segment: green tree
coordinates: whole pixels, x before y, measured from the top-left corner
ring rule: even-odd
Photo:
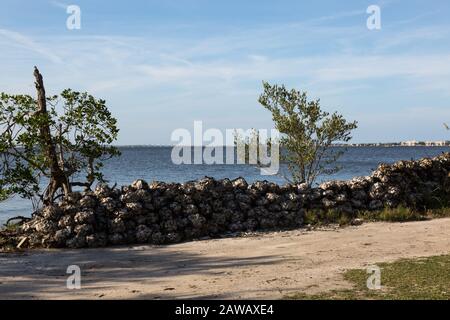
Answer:
[[[337,113],[330,114],[321,109],[320,100],[309,101],[305,92],[301,92],[294,89],[288,90],[284,86],[272,85],[263,81],[264,92],[259,99],[260,104],[271,112],[275,127],[281,134],[280,144],[282,148],[281,155],[281,160],[287,163],[293,183],[306,183],[311,186],[318,176],[324,174],[332,174],[341,169],[335,165],[337,159],[342,155],[343,151],[331,148],[335,142],[348,142],[351,138],[351,131],[357,128],[357,122],[349,122]]]
[[[94,97],[86,93],[75,92],[69,89],[65,90],[59,95],[46,97],[42,75],[36,67],[34,72],[37,100],[28,95],[9,95],[1,92],[0,101],[0,127],[1,131],[0,140],[0,193],[5,197],[11,194],[18,194],[25,198],[39,197],[45,205],[52,204],[59,196],[69,194],[74,186],[83,187],[88,190],[96,180],[105,181],[101,172],[104,160],[114,156],[119,155],[119,151],[110,144],[117,139],[118,131],[117,122],[105,105],[105,101]],[[41,180],[47,182],[44,191],[39,188]]]
[[[8,190],[3,189],[3,187],[0,187],[0,202],[5,200],[9,197],[9,193]]]

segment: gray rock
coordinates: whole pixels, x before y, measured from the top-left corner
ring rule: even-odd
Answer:
[[[71,215],[64,215],[66,216],[62,216],[58,222],[58,227],[62,228],[74,226],[73,225],[76,223]]]
[[[34,226],[34,228],[37,233],[46,234],[53,234],[57,229],[57,224],[51,220],[47,220],[41,219],[43,220],[39,220]]]
[[[327,198],[323,198],[322,201],[322,205],[323,203],[324,208],[329,209],[336,207],[336,202]]]
[[[123,234],[117,233],[113,233],[108,236],[108,243],[110,243],[114,245],[123,244],[124,244],[124,238]]]
[[[68,239],[72,236],[72,231],[70,227],[66,227],[66,228],[56,231],[54,238],[55,241],[58,246],[64,245]]]
[[[349,199],[348,198],[347,194],[343,193],[338,194],[335,198],[336,202],[340,203],[344,203],[345,202]]]
[[[188,218],[189,220],[192,224],[194,228],[198,229],[202,228],[206,220],[204,217],[198,214],[190,214]]]
[[[96,187],[94,191],[94,193],[97,197],[98,198],[105,198],[110,197],[111,193],[111,189],[107,184],[103,183],[99,183]]]
[[[369,209],[372,210],[376,210],[381,209],[383,208],[383,204],[382,201],[378,200],[372,200],[369,204]]]
[[[151,229],[149,228],[145,225],[139,225],[137,228],[136,234],[136,238],[139,243],[145,243],[149,241],[151,239],[152,233]]]
[[[42,217],[49,220],[56,221],[60,218],[63,212],[61,208],[57,206],[53,205],[45,207],[44,207],[41,212]]]
[[[81,225],[77,225],[74,230],[75,233],[79,236],[85,236],[93,234],[94,230],[93,226],[90,224],[85,224]]]
[[[298,193],[302,194],[307,193],[310,191],[310,186],[306,183],[302,183],[297,185],[297,189]]]
[[[244,178],[240,177],[232,181],[232,185],[233,187],[238,189],[245,190],[248,188],[248,184]]]
[[[107,211],[112,212],[119,208],[120,204],[117,200],[111,197],[107,197],[105,198],[101,198],[100,203]]]
[[[75,215],[74,220],[76,224],[93,224],[95,221],[95,216],[94,211],[90,210],[89,211],[85,211],[79,212]]]
[[[378,182],[371,187],[369,194],[372,199],[381,199],[384,194],[384,187],[382,183]]]
[[[86,239],[84,236],[76,235],[74,237],[70,238],[66,241],[66,247],[71,248],[82,248],[86,246]]]
[[[391,165],[381,164],[371,176],[355,178],[349,181],[331,181],[321,184],[319,188],[311,188],[306,184],[280,186],[274,183],[265,181],[254,182],[249,186],[244,178],[216,180],[208,177],[182,184],[158,182],[152,182],[150,186],[142,180],[137,180],[130,186],[112,189],[100,183],[93,192],[73,193],[63,198],[61,202],[38,211],[29,222],[24,223],[19,230],[28,237],[29,246],[78,248],[139,243],[163,244],[210,237],[219,237],[227,235],[237,235],[243,231],[299,228],[304,222],[305,209],[320,212],[331,210],[354,217],[357,211],[380,210],[386,207],[395,207],[401,204],[413,207],[422,206],[426,200],[440,192],[450,192],[450,153],[438,157],[413,161],[401,161]],[[353,220],[351,224],[359,224],[358,220]]]
[[[141,203],[137,202],[130,202],[125,204],[126,208],[129,214],[134,215],[138,215],[142,213],[143,213],[143,206]]]
[[[280,198],[280,196],[274,193],[267,193],[265,197],[268,201],[270,203],[275,203],[279,202]]]
[[[135,190],[148,190],[149,188],[149,187],[148,183],[143,180],[136,180],[131,184],[131,188]]]
[[[96,198],[90,195],[86,195],[82,197],[80,201],[80,206],[86,208],[90,209],[95,207],[97,203]]]

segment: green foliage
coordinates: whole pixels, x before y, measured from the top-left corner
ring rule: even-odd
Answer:
[[[386,208],[380,213],[379,218],[380,220],[394,222],[415,221],[419,220],[423,220],[423,217],[416,211],[409,208],[402,207],[400,206],[401,207],[391,208]]]
[[[342,155],[342,151],[329,149],[335,142],[348,142],[351,138],[351,131],[358,127],[356,122],[348,122],[340,115],[336,113],[330,114],[322,110],[319,100],[308,101],[306,93],[295,90],[287,90],[284,86],[272,85],[264,81],[264,93],[259,97],[259,102],[272,113],[272,117],[276,127],[282,135],[280,142],[284,152],[281,153],[281,159],[287,162],[294,183],[305,183],[312,185],[319,174],[332,174],[341,169],[334,165],[337,159]]]
[[[31,198],[38,190],[38,176],[34,173],[33,167],[40,168],[45,165],[45,160],[39,152],[35,152],[36,140],[38,136],[38,128],[43,120],[41,116],[34,114],[35,110],[35,100],[29,96],[23,95],[8,95],[3,92],[0,96],[0,127],[2,130],[0,137],[0,154],[1,158],[0,167],[0,183],[5,197],[14,193],[18,193],[24,197]]]
[[[381,210],[377,211],[370,211],[358,212],[357,217],[367,221],[377,221],[398,222],[417,221],[421,221],[429,219],[449,217],[450,215],[450,208],[447,204],[445,206],[423,209],[410,208],[402,206],[391,208],[386,207]]]
[[[423,299],[446,300],[450,299],[450,272],[450,255],[444,255],[431,257],[414,259],[404,259],[391,263],[383,263],[377,264],[381,269],[381,290],[371,290],[367,288],[367,279],[368,275],[365,269],[355,269],[349,270],[344,273],[344,279],[353,285],[352,289],[333,290],[313,295],[309,295],[304,293],[300,293],[284,297],[288,299],[315,300],[367,300],[400,300]]]
[[[104,100],[99,100],[86,93],[81,93],[67,89],[58,96],[47,97],[47,113],[38,112],[38,101],[28,95],[10,95],[3,93],[0,96],[0,199],[4,199],[11,194],[18,194],[25,198],[42,197],[42,190],[38,187],[42,178],[51,179],[50,157],[44,149],[45,142],[41,129],[46,126],[50,127],[51,141],[55,148],[58,164],[70,186],[83,186],[89,189],[95,180],[104,181],[101,171],[103,161],[119,154],[118,150],[110,145],[117,138],[118,132],[117,123],[107,108]],[[75,181],[75,179],[84,178],[84,181]]]
[[[309,209],[305,211],[304,219],[304,223],[308,225],[318,226],[322,226],[330,224],[338,224],[342,226],[349,224],[353,217],[345,213],[335,209],[329,209],[325,210],[317,209]]]
[[[59,125],[55,139],[56,145],[65,152],[64,165],[66,169],[71,175],[81,171],[85,173],[87,182],[90,186],[96,180],[103,182],[104,178],[100,170],[103,166],[103,161],[109,158],[120,154],[117,148],[110,146],[117,138],[119,130],[117,126],[117,121],[111,114],[107,108],[104,100],[98,100],[86,93],[80,93],[67,89],[60,94],[64,101],[64,113],[59,118],[57,122]]]
[[[331,224],[339,224],[341,227],[352,223],[352,220],[357,218],[366,221],[406,222],[411,221],[422,221],[427,219],[449,217],[450,215],[450,207],[444,206],[437,208],[429,209],[422,211],[412,208],[400,206],[392,208],[387,207],[380,210],[372,211],[359,211],[352,214],[347,213],[334,209],[321,210],[319,209],[307,209],[304,216],[304,224],[307,224],[315,226],[321,226]]]
[[[6,200],[9,196],[9,190],[6,190],[1,187],[0,188],[0,202]]]
[[[316,225],[320,224],[320,212],[319,212],[315,210],[308,210],[305,212],[304,219],[304,224],[309,225]]]

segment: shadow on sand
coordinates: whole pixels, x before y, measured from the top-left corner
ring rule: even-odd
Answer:
[[[131,247],[122,247],[95,249],[71,250],[56,250],[9,254],[0,254],[0,299],[25,299],[56,298],[69,295],[75,299],[82,298],[108,298],[107,294],[103,295],[102,292],[107,292],[119,287],[128,291],[132,297],[139,299],[194,298],[228,298],[222,294],[203,296],[195,294],[195,284],[193,284],[192,294],[188,296],[177,295],[175,287],[165,287],[167,278],[192,275],[198,278],[204,275],[210,279],[214,277],[227,277],[230,268],[235,268],[276,264],[281,261],[281,257],[271,256],[262,256],[245,258],[213,257],[200,253],[186,252],[178,248],[167,246],[135,246]],[[66,281],[69,276],[66,272],[69,265],[76,265],[80,267],[82,276],[82,290],[69,290],[66,286]],[[151,292],[143,292],[136,289],[145,284],[152,288]],[[230,294],[236,296],[236,292]],[[208,285],[204,283],[198,285]]]

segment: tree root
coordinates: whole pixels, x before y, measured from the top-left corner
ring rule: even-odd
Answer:
[[[19,220],[21,221],[16,224],[21,225],[22,225],[22,224],[31,220],[31,218],[22,216],[18,216],[10,218],[6,221],[5,226],[8,226],[10,222],[15,220]]]

